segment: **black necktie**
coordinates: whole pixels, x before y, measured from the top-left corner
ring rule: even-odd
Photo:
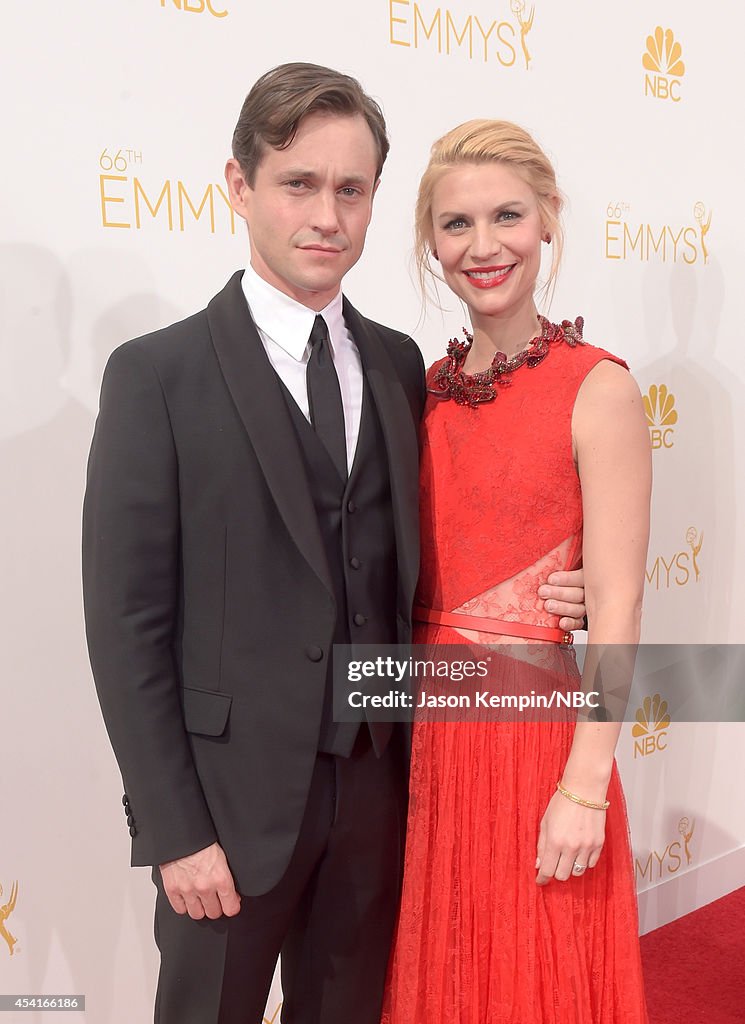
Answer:
[[[322,316],[316,315],[310,337],[311,351],[306,374],[307,388],[311,421],[319,438],[326,448],[343,481],[347,479],[347,465],[344,416],[340,387],[331,354],[327,326]]]

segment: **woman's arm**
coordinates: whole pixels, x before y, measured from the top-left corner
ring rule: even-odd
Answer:
[[[651,489],[651,452],[641,396],[633,377],[619,365],[607,360],[598,364],[587,376],[577,396],[572,421],[575,456],[582,487],[584,531],[583,556],[589,628],[583,683],[586,692],[601,688],[594,681],[602,657],[603,691],[626,688],[631,680],[635,650],[639,637],[649,526],[649,508]],[[551,799],[542,823],[538,847],[540,884],[552,877],[563,880],[571,876],[574,863],[592,868],[599,858],[604,838],[605,812],[576,805],[557,792]],[[576,726],[574,739],[561,782],[566,789],[595,804],[604,802],[621,722],[581,721]]]

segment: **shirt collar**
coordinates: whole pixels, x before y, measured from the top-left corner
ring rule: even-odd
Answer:
[[[249,263],[243,275],[242,288],[254,322],[261,331],[294,359],[301,361],[305,354],[316,313],[262,279]],[[320,311],[326,322],[333,347],[339,343],[345,335],[342,311],[342,294],[341,289],[330,303]]]

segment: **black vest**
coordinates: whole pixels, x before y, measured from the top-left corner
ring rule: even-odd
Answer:
[[[326,449],[283,384],[283,389],[303,457],[333,586],[337,612],[333,644],[396,644],[397,558],[386,446],[372,395],[365,381],[359,434],[353,465],[347,481],[342,481]],[[318,749],[322,752],[346,756],[350,755],[360,724],[333,721],[333,660],[329,657]],[[370,723],[369,727],[377,752],[382,750],[392,729],[389,723]]]

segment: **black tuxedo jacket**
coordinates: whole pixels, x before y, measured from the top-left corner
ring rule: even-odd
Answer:
[[[314,763],[335,613],[332,586],[300,450],[280,385],[249,314],[238,272],[204,310],[177,324],[119,347],[108,361],[89,463],[83,527],[83,576],[88,643],[96,685],[108,732],[123,776],[133,865],[158,864],[221,842],[240,891],[253,896],[269,890],[283,875],[295,844]],[[418,424],[425,396],[421,353],[410,338],[364,318],[345,300],[344,317],[354,338],[382,426],[388,458],[397,549],[399,642],[410,638],[411,608],[418,571]]]

